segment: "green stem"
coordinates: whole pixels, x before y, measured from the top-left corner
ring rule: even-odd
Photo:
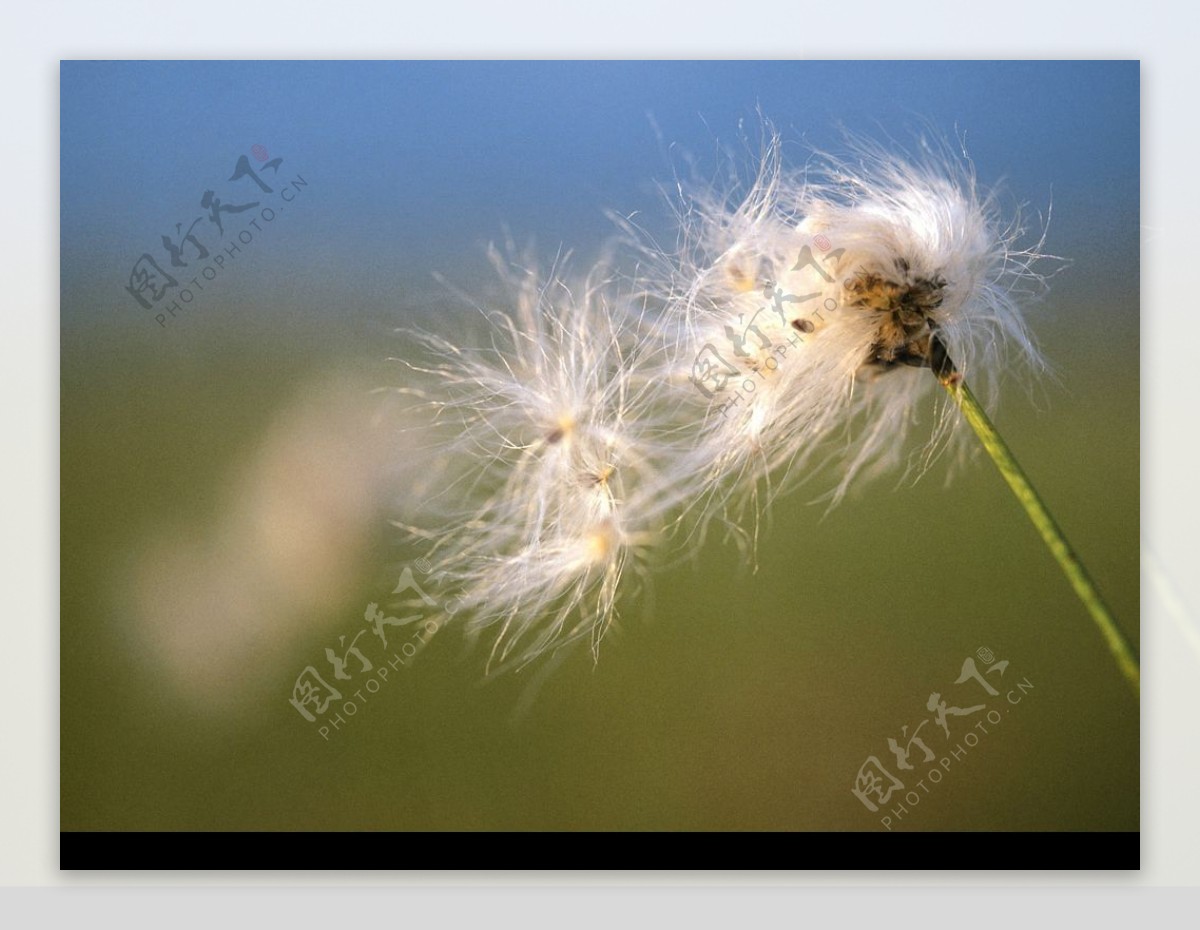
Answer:
[[[976,398],[944,352],[933,367],[939,381],[956,403],[979,438],[987,452],[1023,507],[1078,596],[1094,620],[1119,667],[1136,694],[1140,694],[1140,674],[1138,658],[1085,569],[1015,458]]]

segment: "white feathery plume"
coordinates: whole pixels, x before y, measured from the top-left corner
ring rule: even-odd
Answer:
[[[620,300],[603,264],[585,278],[570,280],[561,268],[547,277],[511,266],[492,252],[505,289],[499,306],[479,307],[489,331],[473,343],[418,333],[431,364],[408,363],[422,382],[404,390],[424,402],[440,440],[434,441],[452,477],[436,499],[438,528],[425,534],[437,541],[432,556],[445,573],[442,581],[460,591],[470,634],[494,629],[492,661],[497,668],[523,663],[549,649],[590,637],[594,651],[612,621],[619,582],[642,551],[661,533],[683,492],[668,473],[676,458],[670,440],[671,424],[659,422],[654,411],[656,386],[641,375],[657,368],[646,359],[655,344],[643,336],[645,321]]]
[[[906,433],[922,411],[936,411],[925,462],[955,420],[931,400],[938,383],[927,373],[936,344],[994,400],[1000,373],[1043,366],[1016,299],[1040,288],[1041,240],[1024,247],[1021,218],[1002,219],[996,198],[979,190],[969,161],[946,146],[923,145],[912,160],[862,140],[851,140],[852,156],[840,160],[816,154],[801,171],[784,168],[779,137],[771,132],[756,176],[744,191],[679,187],[679,240],[674,249],[660,250],[632,229],[642,260],[643,289],[661,308],[669,368],[660,379],[675,390],[681,411],[702,435],[692,452],[691,468],[708,472],[713,497],[746,503],[768,482],[769,496],[828,467],[836,468],[835,503],[865,467],[877,474],[899,463]]]
[[[639,269],[630,281],[617,278],[606,261],[579,279],[559,267],[546,278],[495,259],[506,288],[499,304],[479,308],[488,328],[485,338],[419,336],[425,361],[408,360],[418,382],[405,388],[431,414],[440,460],[448,465],[445,489],[436,497],[435,561],[461,595],[469,633],[493,632],[492,665],[517,666],[564,644],[590,638],[593,652],[615,617],[619,584],[629,568],[643,569],[643,552],[679,524],[700,529],[715,515],[737,528],[746,506],[829,467],[838,475],[830,496],[838,501],[856,475],[897,465],[905,434],[922,411],[936,412],[937,379],[918,369],[955,364],[993,396],[999,373],[1016,365],[1041,366],[1014,295],[1027,283],[1039,284],[1040,242],[1024,249],[1020,219],[1002,220],[996,200],[978,189],[969,161],[944,146],[925,146],[910,160],[857,140],[850,159],[815,158],[800,171],[783,167],[780,140],[771,131],[756,176],[742,194],[705,187],[681,194],[677,246],[662,250],[625,222]],[[944,401],[930,434],[931,451],[953,423]]]

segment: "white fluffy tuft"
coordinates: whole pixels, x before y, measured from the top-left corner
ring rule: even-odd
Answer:
[[[928,363],[935,336],[987,403],[995,400],[1001,374],[1043,366],[1017,301],[1043,286],[1041,240],[1026,248],[1020,217],[1004,221],[996,198],[979,189],[969,159],[945,145],[922,144],[915,158],[862,140],[851,140],[846,158],[815,155],[801,170],[784,167],[779,138],[770,131],[756,174],[741,190],[677,186],[678,239],[673,248],[661,248],[627,222],[625,244],[637,258],[637,273],[622,279],[605,262],[578,279],[561,266],[545,278],[497,259],[507,295],[499,306],[479,308],[488,328],[480,340],[420,335],[422,361],[408,361],[416,380],[404,388],[430,415],[438,460],[449,465],[446,488],[436,498],[435,560],[460,591],[470,633],[494,632],[492,656],[496,668],[520,665],[552,649],[586,638],[595,650],[616,615],[619,587],[631,568],[641,571],[646,550],[683,525],[694,543],[714,515],[737,529],[779,490],[832,471],[828,497],[838,502],[854,479],[903,465],[904,438],[923,416],[933,424],[918,469],[956,432]]]

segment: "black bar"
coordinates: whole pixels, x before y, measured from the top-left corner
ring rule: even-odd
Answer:
[[[436,837],[438,841],[467,837],[470,841],[456,846],[460,854],[468,849],[476,861],[459,867],[473,870],[480,861],[492,866],[511,857],[508,833],[278,832],[197,833],[177,832],[61,832],[60,837],[60,870],[337,870],[423,869],[429,866],[430,847],[412,842],[415,837]],[[1138,870],[1140,866],[1140,832],[924,832],[890,833],[874,832],[795,833],[784,872],[911,870],[948,872],[965,870],[1042,871]],[[779,844],[761,845],[761,833],[638,833],[628,848],[627,860],[644,856],[653,869],[677,869],[699,864],[702,872],[722,868],[731,861],[778,873]],[[570,858],[583,864],[596,853],[592,833],[553,833],[554,859]],[[747,837],[747,846],[738,852],[738,836]],[[228,838],[214,847],[214,837]]]

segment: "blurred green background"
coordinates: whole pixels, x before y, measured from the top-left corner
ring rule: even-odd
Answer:
[[[471,291],[486,281],[480,241],[503,235],[486,181],[527,150],[446,149],[444,183],[463,179],[478,214],[404,198],[405,150],[391,143],[418,133],[392,116],[334,159],[312,140],[348,94],[360,107],[388,81],[423,113],[451,91],[417,67],[264,63],[254,85],[232,63],[214,63],[190,102],[213,98],[203,150],[172,134],[161,77],[192,85],[186,65],[64,65],[61,479],[61,828],[68,830],[881,830],[851,790],[860,765],[872,754],[896,773],[886,740],[920,723],[931,691],[963,707],[976,686],[953,684],[965,658],[984,646],[1010,663],[990,706],[1004,715],[893,828],[913,830],[1137,830],[1139,710],[1087,616],[994,469],[982,456],[947,484],[945,461],[915,484],[862,486],[828,516],[804,488],[775,508],[762,536],[756,572],[736,547],[713,537],[693,561],[657,573],[651,598],[628,606],[595,665],[585,648],[553,667],[482,681],[485,657],[450,626],[326,740],[288,702],[296,677],[311,664],[330,680],[323,652],[361,629],[367,603],[386,604],[402,570],[422,556],[387,525],[388,505],[414,483],[386,396],[370,390],[403,382],[393,327],[420,319],[452,332],[455,312],[431,269]],[[1029,319],[1056,373],[1033,388],[1010,382],[996,421],[1127,629],[1136,638],[1139,606],[1137,64],[961,65],[958,90],[900,63],[887,100],[842,80],[845,112],[897,120],[912,108],[951,125],[956,97],[1017,81],[1045,89],[1039,109],[981,119],[983,180],[1038,177],[1030,200],[1055,199],[1048,249],[1074,260]],[[604,235],[603,207],[657,209],[648,181],[668,174],[643,114],[649,102],[700,140],[735,121],[704,127],[687,106],[723,115],[784,82],[829,80],[825,67],[796,62],[791,72],[690,64],[613,73],[648,96],[614,108],[639,127],[639,158],[608,163],[621,134],[570,136],[596,185],[547,189],[508,220],[552,259],[561,237],[587,251]],[[131,262],[195,207],[192,194],[223,183],[238,154],[264,141],[311,184],[184,315],[162,328],[124,292]],[[1081,131],[1121,150],[1102,164],[1062,162]],[[568,90],[514,71],[552,100],[522,98],[522,113],[558,114]],[[105,111],[132,106],[148,142],[103,129]],[[593,65],[558,73],[579,79],[579,100],[609,99]],[[474,147],[504,133],[499,116],[470,112]],[[309,121],[263,128],[262,114],[284,99]],[[1061,118],[1079,85],[1110,81]],[[440,100],[436,128],[457,126],[453,101]],[[486,83],[487,76],[445,65],[440,77]],[[949,719],[954,744],[983,715]],[[1002,697],[1022,677],[1034,685],[1017,706]],[[1016,145],[1008,131],[1040,125],[1040,140]],[[838,72],[876,88],[869,63]],[[949,746],[930,724],[921,733],[940,758]],[[369,634],[357,643],[377,665],[382,653]],[[567,129],[547,117],[544,138],[562,140]]]

